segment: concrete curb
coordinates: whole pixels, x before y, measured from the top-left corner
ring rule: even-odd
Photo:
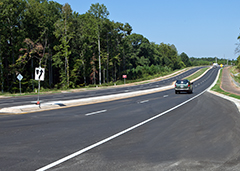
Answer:
[[[85,98],[76,100],[60,101],[55,101],[44,103],[41,104],[41,106],[32,104],[32,105],[17,106],[6,108],[1,109],[0,112],[0,113],[15,114],[21,114],[35,112],[49,110],[64,108],[78,106],[84,105],[91,104],[116,100],[127,98],[154,93],[162,91],[167,90],[174,88],[174,87],[175,86],[171,85],[169,86],[168,86],[157,88],[146,90],[137,91],[119,94],[110,95],[94,97],[90,98]]]
[[[240,100],[235,98],[231,97],[225,95],[211,90],[212,87],[216,84],[220,74],[220,70],[219,69],[218,74],[213,84],[208,88],[208,92],[209,92],[215,95],[228,100],[233,102],[233,104],[234,102],[239,111],[240,113]]]
[[[50,110],[56,109],[60,109],[70,107],[85,105],[97,103],[100,103],[109,101],[116,100],[133,97],[143,95],[154,93],[171,89],[175,88],[174,87],[174,81],[173,84],[168,86],[156,88],[145,90],[136,91],[132,92],[128,92],[120,94],[101,96],[89,98],[85,98],[76,100],[60,101],[55,101],[43,103],[42,102],[41,106],[32,104],[31,105],[17,106],[6,108],[4,108],[0,110],[0,114],[23,114],[35,112]],[[203,76],[210,68],[209,69],[205,71],[202,75],[192,81],[195,81]]]

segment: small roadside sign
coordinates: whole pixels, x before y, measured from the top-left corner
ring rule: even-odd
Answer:
[[[21,81],[23,77],[20,73],[19,73],[17,77],[18,81],[19,79],[19,84],[20,94],[21,96]]]
[[[38,67],[40,68],[35,68],[35,80],[44,81],[45,68],[44,68]]]
[[[22,79],[24,77],[20,74],[18,74],[17,78],[20,82]]]
[[[124,83],[125,85],[125,80],[127,77],[127,75],[123,75],[122,77],[124,78]]]
[[[220,67],[223,67],[223,64],[220,64]]]

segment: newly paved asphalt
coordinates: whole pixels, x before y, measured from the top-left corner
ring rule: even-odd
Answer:
[[[236,107],[233,103],[206,92],[187,103],[177,108],[162,115],[158,115],[196,96],[210,86],[215,79],[219,69],[212,69],[200,79],[194,82],[194,94],[175,94],[173,89],[166,91],[115,101],[49,111],[20,115],[12,115],[0,116],[0,171],[17,170],[35,170],[43,167],[62,158],[92,145],[109,137],[125,130],[155,116],[159,116],[146,123],[91,149],[48,170],[52,170],[135,170],[238,170],[240,166],[239,163],[240,155],[240,124],[239,113]]]
[[[49,170],[62,171],[68,170],[71,171],[81,170],[90,171],[96,171],[100,170],[113,171],[117,170],[128,171],[187,171],[239,171],[240,165],[240,133],[240,119],[239,114],[234,104],[213,95],[207,92],[198,98],[177,109],[138,128],[113,140],[95,148],[83,154],[57,166]],[[160,110],[155,103],[142,105],[141,108],[148,108],[138,115],[148,115],[153,108]],[[97,116],[96,120],[104,121],[108,120],[110,113],[105,116]],[[121,122],[126,122],[130,116],[125,116],[126,120],[118,120]],[[114,126],[106,122],[111,130]]]

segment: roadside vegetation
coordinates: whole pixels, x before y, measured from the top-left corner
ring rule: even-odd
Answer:
[[[240,96],[239,96],[235,94],[230,93],[223,90],[222,90],[220,86],[221,86],[222,71],[222,70],[221,68],[219,77],[217,81],[217,82],[214,87],[213,86],[211,90],[225,95],[238,99],[240,99]]]
[[[240,84],[240,68],[238,66],[234,66],[232,67],[231,67],[230,71],[232,74],[233,79],[238,83]]]
[[[24,77],[21,81],[22,93],[34,94],[38,86],[38,81],[35,80],[35,68],[40,67],[45,68],[45,74],[44,81],[41,82],[41,92],[48,91],[56,92],[73,89],[109,86],[123,84],[124,81],[121,75],[127,75],[126,83],[138,82],[166,75],[187,67],[203,65],[211,65],[217,57],[207,57],[201,58],[189,57],[185,52],[179,53],[174,44],[157,43],[151,42],[143,35],[134,33],[133,29],[129,23],[122,23],[108,19],[110,13],[104,4],[92,4],[86,13],[80,14],[72,10],[69,4],[62,5],[54,1],[42,0],[0,0],[0,92],[4,93],[14,94],[19,92],[19,81],[16,77],[20,74]],[[218,59],[219,62],[224,64],[225,59]]]
[[[162,75],[156,75],[145,77],[144,79],[128,80],[125,81],[125,84],[131,84],[136,85],[143,84],[155,81],[157,81],[153,79],[162,80],[170,77],[168,75],[172,74],[171,77],[181,73],[181,72],[185,72],[187,70],[193,68],[191,67],[180,70],[172,71],[168,73],[166,73]],[[106,88],[112,86],[123,85],[124,83],[124,81],[123,80],[119,80],[115,84],[104,86],[106,85],[97,86],[99,85],[91,86],[86,86],[85,88],[73,89],[64,90],[60,89],[47,89],[41,88],[40,94],[44,94],[63,93],[80,91],[84,91],[102,88]],[[18,93],[9,93],[7,92],[0,94],[4,96],[10,96],[14,97],[17,96],[36,95],[37,93],[37,89],[35,89],[35,92],[26,92],[21,94],[21,95]],[[198,77],[204,73],[208,68],[209,67],[207,67],[199,70],[189,77],[185,78],[191,80],[192,80]],[[166,76],[165,77],[165,78],[162,77]]]
[[[203,68],[197,71],[197,72],[190,76],[185,79],[191,80],[190,81],[195,79],[196,78],[200,76],[208,69],[210,68],[208,67],[204,68]]]

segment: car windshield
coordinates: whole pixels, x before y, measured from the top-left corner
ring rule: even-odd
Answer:
[[[188,80],[177,80],[176,83],[179,84],[187,84],[188,82]]]

